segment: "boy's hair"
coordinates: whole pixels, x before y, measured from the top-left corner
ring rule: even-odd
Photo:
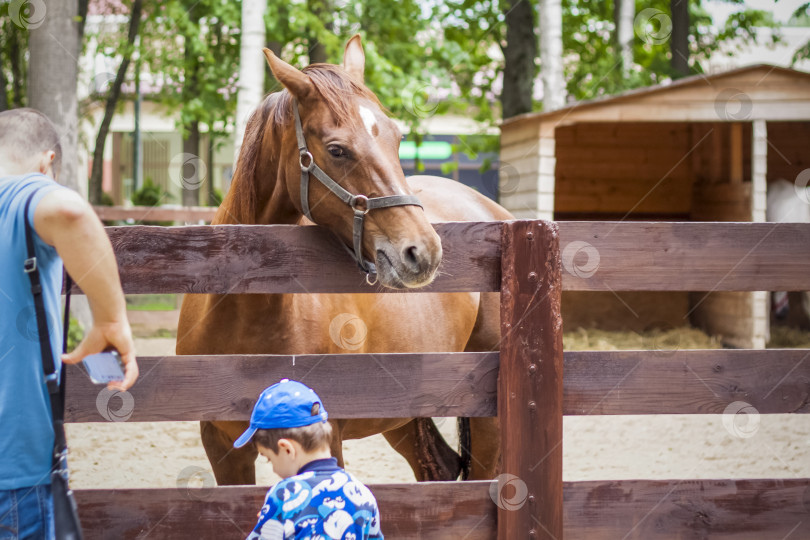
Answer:
[[[0,112],[0,148],[7,158],[19,164],[26,164],[33,155],[51,150],[56,154],[51,165],[54,177],[58,177],[61,166],[62,152],[57,131],[50,119],[40,112],[31,108],[19,108]]]
[[[279,452],[278,442],[282,439],[289,439],[298,442],[307,453],[317,449],[330,446],[332,439],[332,426],[327,422],[316,422],[316,423],[301,427],[289,428],[258,429],[253,438],[255,443],[271,450],[275,453]],[[319,404],[313,404],[313,416],[319,414]]]

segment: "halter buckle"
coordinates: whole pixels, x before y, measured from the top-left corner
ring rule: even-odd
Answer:
[[[314,165],[314,159],[312,155],[309,151],[305,151],[299,154],[299,164],[302,172],[309,172],[313,169]],[[309,163],[305,166],[303,162],[305,157],[308,158]]]
[[[361,212],[359,213],[366,214],[369,210],[368,205],[369,199],[365,195],[359,194],[352,197],[349,203],[350,207],[356,212]],[[357,203],[362,203],[362,208],[361,206]]]

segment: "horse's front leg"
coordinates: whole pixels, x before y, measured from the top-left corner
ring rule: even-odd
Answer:
[[[218,485],[252,485],[256,483],[255,464],[258,452],[252,443],[238,449],[233,447],[233,443],[250,425],[246,422],[221,422],[201,421],[201,437],[203,445],[212,468]]]
[[[330,448],[332,456],[336,458],[339,467],[344,468],[344,464],[342,444],[343,439],[342,435],[343,429],[343,422],[339,421],[330,421],[332,428],[332,438]]]

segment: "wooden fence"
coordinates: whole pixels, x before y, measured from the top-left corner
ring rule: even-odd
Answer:
[[[139,358],[142,377],[131,391],[135,405],[130,421],[206,420],[248,420],[254,398],[268,384],[282,377],[306,377],[330,406],[331,418],[463,416],[500,417],[503,471],[526,483],[526,494],[504,484],[493,499],[491,481],[372,485],[381,507],[386,538],[496,539],[667,539],[718,538],[762,540],[810,537],[810,479],[619,481],[562,482],[562,415],[665,414],[722,414],[730,403],[743,400],[761,413],[810,413],[810,350],[591,351],[562,353],[561,290],[753,291],[810,289],[810,225],[741,223],[645,223],[516,221],[510,222],[436,224],[444,249],[443,271],[427,291],[501,291],[501,351],[478,353],[376,353],[376,363],[363,354],[335,355],[311,370],[324,356],[245,355]],[[316,293],[374,292],[331,235],[315,227],[269,226],[201,226],[166,228],[133,226],[109,229],[126,293]],[[77,495],[88,538],[243,538],[255,521],[266,486],[187,489],[77,490]],[[67,421],[100,422],[95,388],[77,368],[70,368]]]

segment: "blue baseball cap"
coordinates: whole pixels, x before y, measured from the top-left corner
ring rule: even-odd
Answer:
[[[300,382],[284,379],[265,389],[259,397],[252,411],[249,428],[234,442],[234,447],[239,448],[247,444],[258,429],[269,429],[302,427],[320,422],[327,422],[328,415],[318,395],[310,388]],[[314,404],[318,404],[317,412],[313,415],[313,408]]]

